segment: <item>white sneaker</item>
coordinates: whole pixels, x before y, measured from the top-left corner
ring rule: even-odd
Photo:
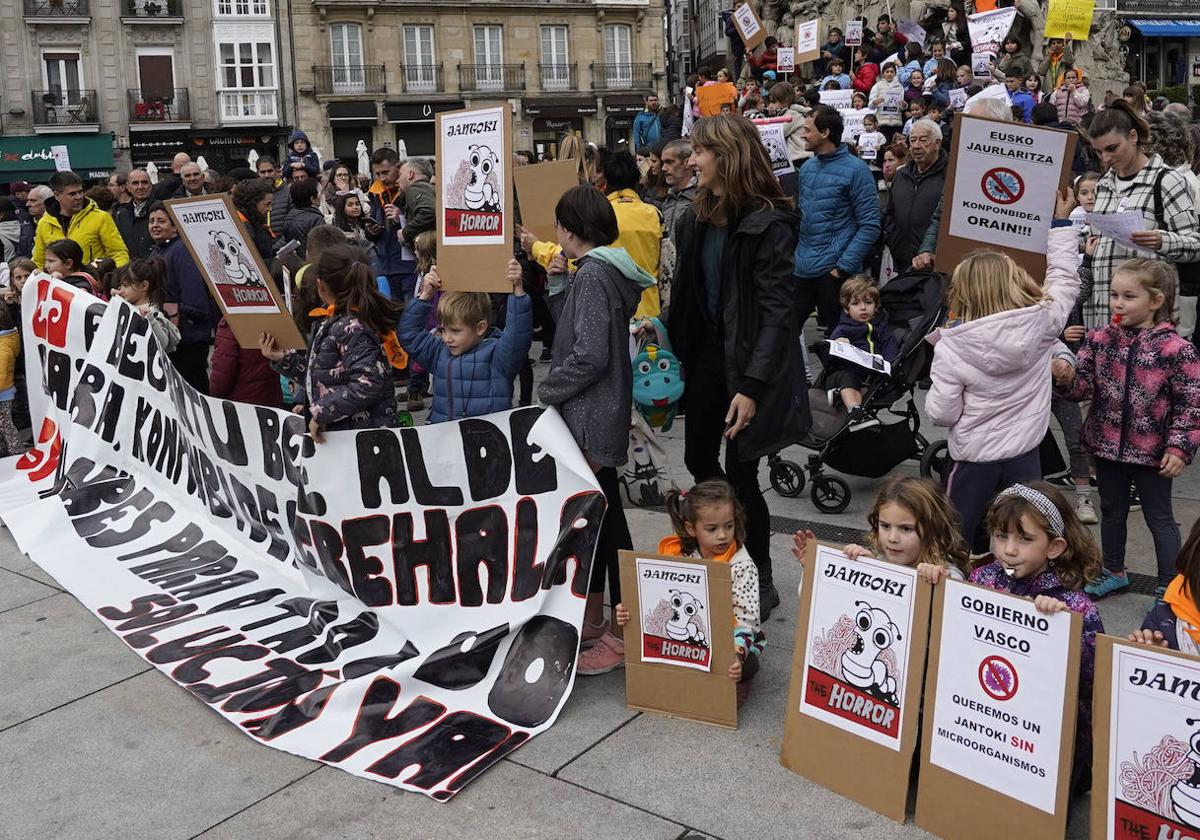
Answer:
[[[1075,510],[1079,519],[1083,524],[1092,525],[1098,523],[1098,517],[1090,497],[1086,496],[1079,496],[1076,501]]]

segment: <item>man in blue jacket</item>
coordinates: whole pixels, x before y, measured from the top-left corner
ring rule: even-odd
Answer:
[[[633,142],[631,149],[631,153],[644,147],[652,147],[659,142],[661,135],[661,125],[659,115],[659,102],[657,94],[651,94],[645,97],[645,108],[635,119],[632,132]]]
[[[866,163],[851,154],[842,142],[843,122],[839,112],[825,105],[817,105],[806,119],[803,130],[806,146],[814,154],[799,168],[797,202],[801,215],[795,258],[797,316],[801,325],[816,308],[827,334],[838,323],[841,313],[839,298],[840,287],[847,278],[861,272],[865,258],[881,233],[880,211],[876,183]]]

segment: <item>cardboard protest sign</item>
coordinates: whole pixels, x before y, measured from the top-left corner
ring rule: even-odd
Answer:
[[[949,98],[949,106],[951,110],[960,111],[965,107],[968,97],[968,92],[967,88],[954,88],[949,90],[948,94]]]
[[[846,21],[844,29],[844,41],[847,46],[858,46],[863,43],[864,25],[862,19],[852,19]]]
[[[556,238],[554,209],[562,195],[579,183],[578,160],[568,159],[513,168],[514,187],[519,207],[521,225],[542,241],[555,242]]]
[[[622,592],[632,620],[625,626],[627,707],[733,728],[737,726],[736,683],[726,674],[735,657],[730,564],[622,550],[619,563]]]
[[[1094,746],[1091,806],[1091,837],[1095,840],[1114,838],[1192,838],[1200,836],[1200,659],[1169,650],[1136,644],[1100,634],[1097,639],[1093,716]]]
[[[1076,134],[1012,122],[999,121],[956,113],[953,140],[935,256],[937,269],[950,273],[966,253],[978,248],[981,242],[1008,254],[1034,277],[1044,277],[1048,236],[1053,217],[1057,190],[1068,188]]]
[[[813,20],[796,22],[796,29],[795,60],[797,64],[813,61],[820,58],[820,52],[821,22],[819,18]]]
[[[1015,19],[1017,10],[1014,6],[968,15],[967,19],[969,35],[973,51],[977,53],[987,53],[994,56],[1000,52],[1001,43],[1010,30]]]
[[[795,47],[779,47],[777,50],[777,72],[780,74],[792,74],[795,70]]]
[[[961,582],[944,581],[936,587],[925,692],[924,734],[915,824],[941,837],[971,837],[975,840],[1007,839],[1016,836],[1063,837],[1068,809],[1068,788],[1076,724],[1082,617],[1072,612],[1040,614],[1030,600]]]
[[[731,82],[707,84],[695,90],[698,105],[702,116],[714,116],[720,114],[722,106],[735,104],[737,99],[737,89]]]
[[[767,33],[758,16],[749,2],[743,2],[732,11],[732,19],[746,50],[753,50],[765,41]]]
[[[168,200],[165,205],[183,242],[242,348],[257,349],[260,345],[260,334],[267,333],[274,337],[282,349],[303,349],[306,345],[262,258],[250,243],[251,239],[241,222],[227,193]]]
[[[1094,14],[1095,0],[1049,0],[1044,34],[1044,38],[1063,38],[1070,37],[1074,39],[1086,40],[1089,35]]]
[[[490,108],[438,113],[436,117],[438,272],[446,291],[511,291],[505,276],[506,266],[513,253],[513,194],[511,173],[512,141],[511,110],[505,105]]]
[[[22,457],[0,461],[0,513],[20,547],[139,655],[197,698],[174,695],[176,704],[203,702],[250,739],[378,781],[445,801],[491,765],[552,724],[570,693],[594,546],[606,505],[592,472],[555,411],[529,408],[418,428],[331,432],[316,446],[303,418],[285,411],[203,396],[188,386],[166,358],[143,317],[124,301],[103,302],[62,282],[32,278],[23,289],[25,359],[37,446]]]
[[[878,812],[903,823],[913,754],[915,750],[932,587],[919,579],[913,569],[874,559],[850,560],[838,550],[810,542],[806,561],[781,759],[784,766]]]
[[[971,57],[972,78],[976,80],[990,83],[993,79],[992,74],[993,62],[994,54],[986,52],[972,52]]]
[[[820,102],[841,112],[844,112],[852,108],[852,98],[854,91],[850,89],[842,90],[823,90],[819,91]]]
[[[779,176],[793,172],[795,167],[788,153],[787,141],[784,132],[784,123],[758,123],[757,126],[765,148],[771,161],[773,174]]]

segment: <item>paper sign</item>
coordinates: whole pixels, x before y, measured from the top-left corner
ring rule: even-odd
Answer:
[[[1095,0],[1050,0],[1048,7],[1044,34],[1044,38],[1064,38],[1069,36],[1077,40],[1086,40],[1089,36],[1094,13]]]
[[[903,92],[884,92],[882,99],[882,103],[880,109],[880,114],[899,114],[902,107],[903,99]]]
[[[992,72],[993,54],[985,52],[973,52],[971,55],[971,65],[973,80],[989,82],[992,80]]]
[[[925,29],[915,22],[904,18],[897,18],[895,27],[897,31],[906,36],[909,42],[915,43],[921,45],[925,44],[927,36]]]
[[[808,21],[798,22],[796,26],[796,54],[795,59],[797,64],[813,61],[820,57],[820,18]]]
[[[857,143],[859,138],[863,131],[863,121],[866,116],[875,114],[874,109],[859,109],[849,108],[840,111],[843,121],[843,141]]]
[[[862,19],[853,19],[846,21],[844,29],[844,41],[847,46],[860,46],[863,42],[863,35],[864,27]]]
[[[1110,238],[1127,248],[1136,250],[1147,256],[1151,256],[1151,252],[1134,243],[1130,235],[1136,232],[1152,229],[1153,223],[1145,218],[1141,211],[1125,211],[1109,214],[1087,213],[1085,217],[1086,223],[1091,226],[1095,234]]]
[[[736,104],[737,94],[736,88],[731,82],[706,84],[696,90],[696,96],[702,116],[714,116],[720,114],[722,106]]]
[[[854,91],[847,89],[845,90],[823,90],[819,91],[820,102],[839,111],[845,111],[852,108],[852,98]]]
[[[965,107],[968,96],[968,92],[966,88],[953,88],[948,92],[949,100],[949,105],[952,111],[961,111]]]
[[[795,68],[795,47],[779,47],[777,50],[777,71],[781,74],[789,74],[794,72]]]
[[[709,597],[707,570],[703,565],[639,558],[636,562],[640,618],[642,661],[710,671],[712,663],[712,635],[711,618],[713,607]]]
[[[877,159],[879,142],[882,135],[877,132],[861,134],[858,139],[858,145],[859,157],[864,160],[873,161]]]
[[[974,52],[995,55],[999,53],[1002,41],[1009,32],[1015,19],[1017,10],[1014,6],[973,14],[967,16],[969,35]]]
[[[891,372],[891,365],[879,355],[866,352],[850,343],[837,340],[827,340],[826,343],[829,347],[830,355],[834,357],[874,372],[881,372],[890,376]]]
[[[1071,764],[1076,717],[1081,618],[1075,612],[1039,613],[1031,600],[948,579],[939,584],[935,600],[931,658],[926,680],[925,745],[918,797],[916,824],[942,837],[968,836],[965,830],[949,830],[947,826],[964,818],[961,811],[945,808],[946,801],[970,801],[979,809],[972,820],[974,838],[1013,836],[1013,828],[1004,819],[1022,820],[1031,836],[1063,836],[1067,807],[1066,784]],[[1055,835],[1036,829],[1036,823],[1023,821],[1022,811],[1038,814],[1036,820],[1062,823]],[[985,816],[990,810],[1004,808],[1005,817]],[[952,787],[959,793],[946,799]]]
[[[753,50],[763,42],[767,36],[766,31],[750,3],[744,2],[732,11],[732,17],[746,50]]]
[[[60,172],[67,171],[71,171],[71,164],[67,145],[52,145],[50,148],[51,156],[55,164],[56,171]]]
[[[756,124],[765,147],[771,161],[773,174],[777,176],[788,174],[795,171],[795,167],[788,153],[787,142],[784,132],[784,123],[772,123],[770,124]]]
[[[564,193],[578,184],[578,160],[568,159],[513,168],[514,185],[520,212],[522,226],[531,232],[541,241],[556,242],[556,235],[554,211],[557,203]]]
[[[1091,837],[1097,840],[1112,838],[1192,838],[1200,836],[1200,659],[1098,635],[1095,690],[1094,745]]]
[[[1058,189],[1067,187],[1073,150],[1074,133],[964,115],[956,111],[952,150],[936,253],[937,267],[943,271],[951,270],[967,251],[977,248],[980,241],[1007,253],[1034,276],[1044,276],[1046,247]]]
[[[269,333],[284,349],[303,349],[305,343],[261,256],[249,243],[250,239],[227,193],[169,200],[165,203],[180,236],[243,349],[259,348],[261,333]]]

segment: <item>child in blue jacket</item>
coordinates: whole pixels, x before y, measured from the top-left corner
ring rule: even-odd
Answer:
[[[286,158],[284,169],[284,175],[289,178],[292,176],[294,164],[299,164],[306,170],[310,178],[315,178],[321,169],[318,157],[304,131],[297,129],[291,135],[288,145],[289,152]]]
[[[412,359],[424,366],[432,377],[433,399],[428,422],[435,423],[507,410],[512,407],[513,382],[528,356],[533,337],[532,305],[523,288],[521,265],[514,259],[509,261],[507,277],[514,287],[507,304],[506,322],[503,332],[490,328],[491,307],[488,294],[480,292],[451,292],[442,294],[437,304],[438,336],[425,331],[425,319],[432,306],[432,298],[442,285],[435,266],[425,274],[418,298],[406,306],[399,327],[399,340]]]
[[[879,310],[880,292],[878,287],[867,275],[857,275],[845,281],[840,290],[840,300],[843,310],[841,318],[830,334],[829,340],[848,343],[870,354],[881,356],[888,364],[894,361],[899,351],[898,342],[888,326],[886,312]],[[823,386],[829,390],[831,401],[836,392],[849,413],[852,431],[878,423],[865,417],[862,411],[862,383],[868,371],[858,365],[831,358],[823,380]]]

